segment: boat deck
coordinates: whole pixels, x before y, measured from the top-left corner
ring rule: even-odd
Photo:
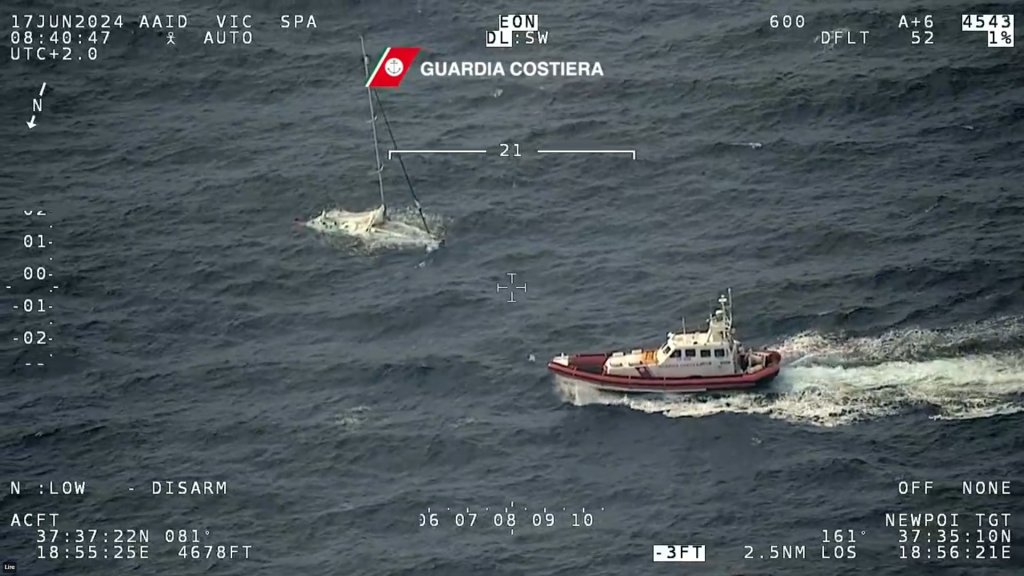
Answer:
[[[570,362],[570,367],[583,372],[600,375],[604,373],[604,363],[611,354],[582,354],[580,355],[572,356]]]

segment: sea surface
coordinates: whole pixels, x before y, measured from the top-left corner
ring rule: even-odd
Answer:
[[[0,555],[25,575],[609,575],[718,574],[990,576],[1024,574],[1024,433],[1024,58],[1022,48],[987,48],[985,32],[961,32],[960,14],[1020,14],[1020,4],[881,1],[601,2],[292,1],[139,3],[7,0],[0,9],[6,41],[0,67],[0,252],[6,289],[0,384]],[[421,46],[418,61],[600,60],[603,78],[428,78],[413,69],[398,89],[380,94],[400,148],[487,149],[488,154],[406,155],[405,162],[428,217],[446,241],[440,249],[371,247],[295,225],[327,209],[370,210],[378,203],[359,34],[375,60],[386,46]],[[629,398],[566,387],[545,371],[546,360],[559,353],[655,346],[683,320],[695,329],[730,287],[744,344],[777,348],[786,359],[779,379],[765,390],[721,397]],[[87,42],[70,46],[83,61],[12,62],[8,53],[14,14],[122,14],[124,22],[90,60]],[[975,539],[976,513],[1010,513],[991,543],[1009,547],[1011,559],[977,559],[973,547],[941,560],[937,531],[918,534],[918,559],[886,513],[959,512],[962,537]],[[79,529],[99,531],[113,557],[117,530],[150,529],[148,560],[74,559]],[[507,13],[537,13],[548,45],[486,49],[483,36]],[[202,45],[218,14],[251,14],[252,45]],[[247,558],[183,558],[165,530],[197,530],[197,546],[251,546]],[[384,159],[384,185],[394,212],[417,222],[397,161]],[[225,481],[226,495],[152,495],[152,481]],[[705,545],[704,564],[653,564],[654,544]],[[167,30],[137,29],[140,15],[183,14],[190,20],[170,47]],[[12,525],[15,514],[59,512],[56,537]],[[912,45],[912,28],[896,28],[903,16],[933,16],[933,45]],[[1010,481],[1011,496],[963,496],[962,481]],[[822,46],[821,30],[871,31],[866,44]],[[634,149],[630,155],[538,155],[541,149]],[[318,28],[281,29],[281,14],[314,14]],[[835,531],[854,539],[856,558],[833,559]],[[86,495],[49,495],[50,482],[86,481]],[[804,28],[771,28],[771,15],[803,15]],[[25,127],[42,82],[48,83],[34,129]],[[26,297],[54,306],[38,316],[19,309]],[[23,280],[23,266],[49,268],[46,281]],[[25,233],[54,242],[41,251],[22,247]],[[21,343],[26,330],[48,332],[46,346]],[[508,272],[528,288],[508,302]],[[500,157],[501,144],[519,144],[520,157]]]

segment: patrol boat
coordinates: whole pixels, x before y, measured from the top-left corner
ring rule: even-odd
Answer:
[[[644,393],[687,393],[747,389],[773,380],[779,372],[781,364],[781,354],[775,350],[745,348],[734,338],[731,289],[718,299],[719,309],[709,316],[707,331],[685,332],[685,322],[681,333],[668,332],[665,344],[658,349],[635,349],[631,351],[567,355],[563,354],[552,359],[547,367],[558,376],[606,391]]]

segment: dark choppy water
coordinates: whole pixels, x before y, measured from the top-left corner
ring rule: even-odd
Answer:
[[[678,565],[651,564],[651,543],[706,544],[709,563],[684,566],[686,574],[1018,574],[1024,552],[1013,541],[1013,560],[899,560],[899,532],[884,526],[884,512],[1021,512],[1020,496],[963,499],[960,480],[1022,480],[1024,266],[1022,178],[1024,82],[1020,49],[988,49],[982,34],[959,31],[960,13],[1007,13],[1010,4],[935,5],[935,45],[913,47],[898,17],[925,13],[907,2],[683,3],[576,2],[561,4],[413,2],[132,5],[92,3],[89,12],[124,13],[127,21],[93,65],[3,62],[2,198],[4,276],[16,297],[51,297],[55,357],[44,372],[23,370],[24,347],[7,346],[0,398],[0,481],[24,480],[33,494],[0,497],[0,555],[19,562],[19,574],[679,574]],[[292,221],[334,206],[368,210],[375,198],[357,35],[365,32],[374,51],[389,45],[422,45],[421,59],[491,60],[481,40],[499,13],[539,12],[551,46],[498,53],[505,58],[601,60],[604,79],[429,79],[413,73],[397,93],[385,95],[402,146],[496,149],[500,142],[521,144],[524,157],[440,156],[407,159],[429,213],[447,228],[447,247],[433,253],[356,250],[294,226]],[[741,331],[750,343],[778,346],[789,362],[771,391],[727,398],[629,399],[559,390],[542,365],[553,354],[655,342],[685,314],[696,323],[727,285],[735,290]],[[150,528],[152,560],[34,560],[35,533],[9,527],[12,513],[61,512],[60,530]],[[57,291],[16,279],[26,259],[23,209],[47,208]],[[204,543],[252,545],[251,560],[182,560],[162,538],[165,528],[210,529]],[[214,13],[252,13],[256,30],[252,47],[202,47],[199,30],[215,27]],[[141,495],[154,479],[225,479],[229,495],[161,497]],[[176,50],[153,31],[128,31],[143,9],[191,15]],[[856,529],[856,560],[816,560],[823,530]],[[869,45],[825,49],[814,41],[822,29],[872,30]],[[639,157],[537,156],[536,148],[637,148]],[[90,496],[38,496],[36,483],[86,479]],[[529,293],[510,305],[494,289],[507,271],[528,282]],[[2,11],[10,33],[10,12],[68,13],[68,6],[17,0]],[[807,545],[809,560],[761,560],[770,545]],[[32,96],[43,80],[51,86],[37,129],[25,129]],[[313,12],[316,31],[278,30],[279,14]],[[787,32],[767,28],[771,13],[805,14],[807,29]],[[942,488],[926,496],[899,497],[897,480],[932,480]],[[521,530],[494,528],[493,512],[515,503]],[[533,528],[530,515],[543,506],[558,514],[555,528]],[[469,508],[479,514],[476,526],[457,529],[450,510]],[[596,519],[591,528],[568,525],[584,506]],[[391,163],[387,183],[396,202],[405,195]],[[427,508],[440,513],[437,529],[417,526]],[[18,334],[26,320],[15,313],[5,325]]]

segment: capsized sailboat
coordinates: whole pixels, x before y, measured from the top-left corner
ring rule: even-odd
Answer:
[[[389,214],[384,189],[382,173],[384,169],[381,158],[377,126],[378,110],[383,119],[390,139],[395,149],[399,149],[379,95],[367,85],[367,91],[372,135],[380,200],[380,205],[372,210],[357,212],[336,209],[323,211],[305,224],[309,227],[325,233],[342,233],[362,239],[369,243],[384,243],[390,245],[426,245],[428,249],[440,246],[441,240],[435,238],[422,211],[422,207],[402,158],[397,156],[423,229],[400,220]],[[364,39],[360,36],[365,74],[370,78],[369,59],[366,53]]]

